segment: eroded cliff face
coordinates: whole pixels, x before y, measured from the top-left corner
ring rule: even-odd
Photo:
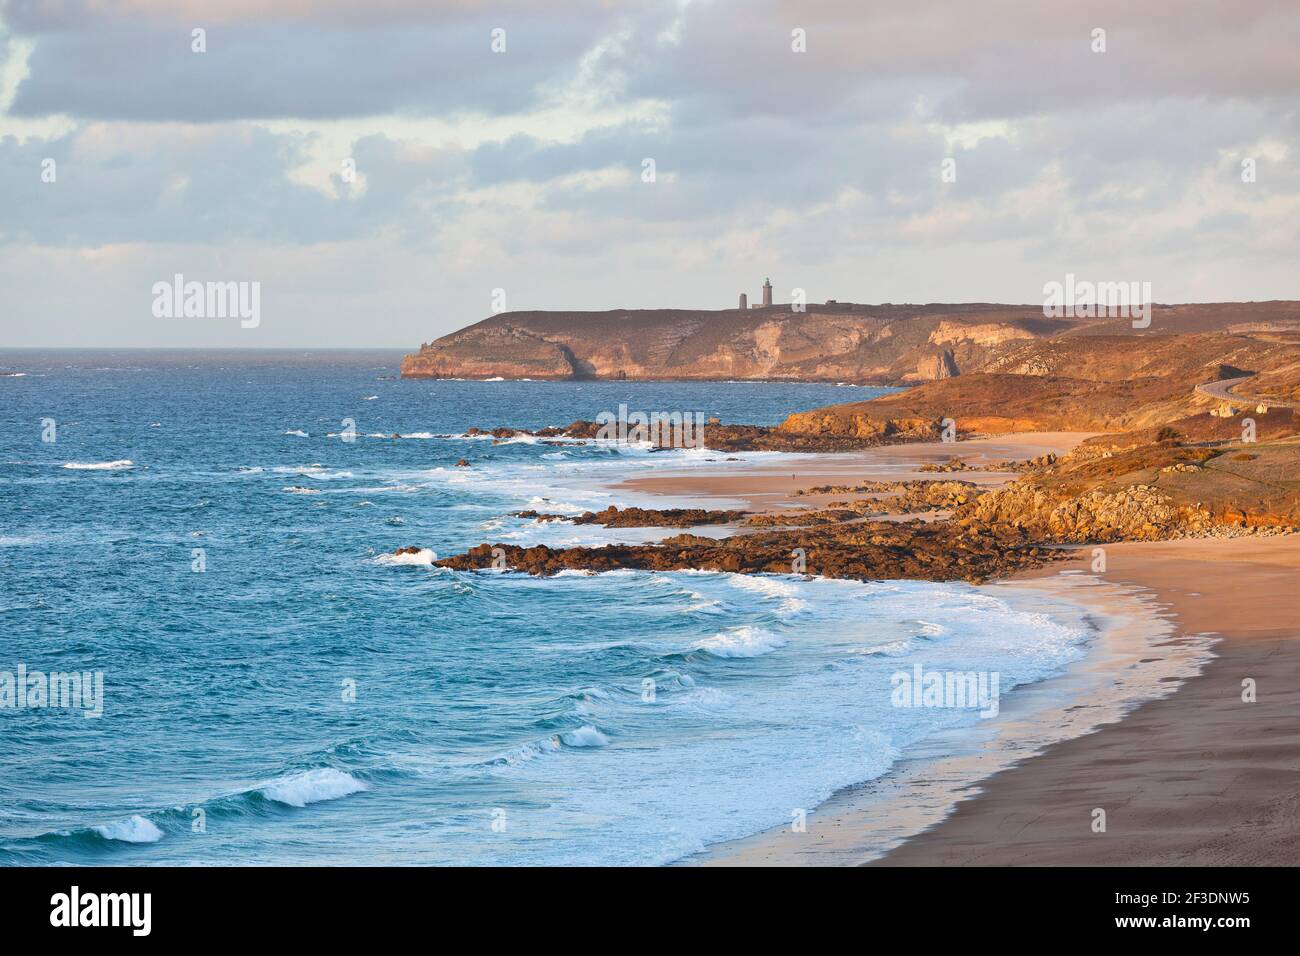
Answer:
[[[405,377],[599,379],[777,379],[871,383],[907,383],[946,378],[983,365],[1010,342],[1032,341],[1061,332],[1070,322],[1045,320],[1039,307],[987,305],[862,305],[830,303],[794,313],[789,306],[721,311],[650,310],[591,313],[526,312],[505,313],[434,341],[406,359],[401,372]]]
[[[405,377],[576,379],[786,380],[947,386],[942,392],[917,391],[916,397],[934,396],[933,406],[891,417],[979,416],[989,428],[1016,429],[1027,427],[1136,428],[1189,414],[1192,386],[1215,379],[1257,371],[1259,394],[1288,400],[1300,397],[1300,302],[1265,302],[1155,306],[1149,331],[1135,332],[1129,319],[1046,319],[1038,306],[809,304],[802,313],[784,305],[744,310],[618,310],[607,312],[518,312],[499,315],[435,341],[403,361]],[[972,376],[988,376],[979,384],[959,384]]]

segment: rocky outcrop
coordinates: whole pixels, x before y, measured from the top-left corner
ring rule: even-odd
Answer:
[[[576,525],[595,525],[624,528],[641,527],[687,527],[736,523],[746,517],[750,513],[743,510],[672,509],[645,509],[633,507],[621,509],[614,505],[599,512],[585,512],[575,516],[537,512],[532,510],[513,513],[515,517],[533,519],[540,522],[566,521]]]
[[[598,572],[625,568],[664,571],[689,569],[751,573],[802,573],[859,580],[908,579],[981,581],[1015,570],[1034,567],[1066,556],[1063,552],[1039,546],[1015,530],[984,531],[918,522],[874,522],[742,535],[719,540],[683,534],[654,545],[613,545],[597,548],[522,547],[508,544],[484,544],[435,563],[459,571],[499,567],[502,560],[508,568],[537,575],[552,575],[570,569]]]
[[[850,426],[832,427],[834,422],[821,423],[816,419],[802,421],[795,415],[778,427],[759,426],[708,422],[703,429],[702,447],[721,452],[765,451],[810,452],[852,451],[892,442],[929,439],[938,434],[938,424],[916,420],[886,420],[872,424],[865,419]],[[466,435],[490,435],[497,444],[523,435],[549,440],[556,439],[610,440],[613,436],[605,434],[609,427],[595,422],[579,420],[564,427],[549,427],[533,431],[501,427],[490,429],[471,427],[466,430]],[[692,442],[687,442],[682,429],[674,423],[649,432],[643,436],[629,435],[627,440],[651,442],[659,450],[682,447],[696,447],[698,437],[693,428],[689,434]]]
[[[946,379],[958,374],[958,369],[951,350],[944,349],[934,354],[924,357],[918,362],[917,371],[917,377],[922,380],[931,381]]]
[[[874,502],[881,510],[877,513],[911,513],[958,507],[973,501],[981,492],[980,487],[972,482],[957,480],[907,480],[903,481],[872,481],[849,485],[817,486],[796,491],[796,496],[816,495],[867,494],[877,496]]]
[[[789,435],[827,436],[880,442],[886,439],[909,440],[922,440],[933,439],[939,435],[941,426],[938,421],[919,418],[893,418],[881,416],[865,409],[836,406],[830,408],[792,414],[779,426],[779,432]]]
[[[982,524],[1005,525],[1024,530],[1041,540],[1077,543],[1167,539],[1205,531],[1214,523],[1213,516],[1205,508],[1177,506],[1170,497],[1146,485],[1138,485],[1112,492],[1093,490],[1079,496],[1064,499],[1031,485],[1014,484],[984,496],[974,505],[971,517]]]

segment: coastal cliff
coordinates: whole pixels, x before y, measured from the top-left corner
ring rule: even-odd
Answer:
[[[958,305],[865,305],[829,303],[794,312],[788,305],[739,310],[617,310],[606,312],[515,312],[498,315],[429,343],[403,361],[402,376],[413,378],[653,379],[838,381],[892,383],[924,381],[958,374],[965,367],[980,367],[1009,343],[1050,337],[1073,327],[1071,320],[1045,320],[1039,307],[984,304]]]
[[[802,313],[787,305],[725,310],[614,310],[606,312],[510,312],[494,316],[429,343],[403,360],[402,375],[407,378],[677,380],[777,380],[901,384],[941,381],[981,372],[1119,380],[1167,374],[1161,363],[1197,364],[1201,348],[1186,356],[1157,344],[1134,349],[1134,336],[1148,342],[1172,335],[1218,335],[1237,339],[1242,351],[1237,367],[1249,368],[1260,347],[1300,334],[1300,303],[1280,302],[1154,306],[1149,332],[1135,333],[1128,318],[1044,318],[1042,306],[985,304],[873,305],[832,302],[807,305]]]

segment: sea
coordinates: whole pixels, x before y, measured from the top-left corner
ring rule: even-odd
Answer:
[[[572,545],[655,540],[677,529],[608,529],[511,517],[523,509],[572,515],[610,505],[686,505],[615,489],[626,478],[686,469],[724,469],[800,456],[686,449],[658,452],[616,441],[558,442],[465,435],[470,426],[540,428],[619,410],[698,413],[737,423],[776,424],[792,411],[872,397],[884,390],[831,384],[401,380],[397,351],[0,351],[0,865],[652,865],[689,862],[708,847],[776,827],[799,827],[835,791],[883,777],[918,748],[983,732],[987,717],[975,708],[899,706],[896,675],[916,670],[997,674],[1003,702],[1084,657],[1096,635],[1079,605],[958,583],[837,581],[790,575],[623,571],[538,578],[505,570],[450,572],[432,561],[482,543]]]

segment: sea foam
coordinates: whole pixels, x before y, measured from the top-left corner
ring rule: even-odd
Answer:
[[[93,827],[93,831],[105,839],[133,843],[156,843],[164,837],[163,831],[148,819],[140,815],[134,815],[130,818],[101,826]]]
[[[260,794],[270,800],[296,807],[302,807],[314,803],[336,799],[368,789],[364,783],[348,774],[332,768],[319,768],[277,779],[259,789]]]
[[[692,649],[705,652],[720,658],[749,658],[761,656],[777,649],[787,643],[783,638],[765,629],[748,625],[742,625],[714,635],[696,643]]]
[[[66,469],[77,470],[120,470],[132,468],[134,464],[132,460],[125,459],[99,463],[71,462],[65,463],[62,467]]]

